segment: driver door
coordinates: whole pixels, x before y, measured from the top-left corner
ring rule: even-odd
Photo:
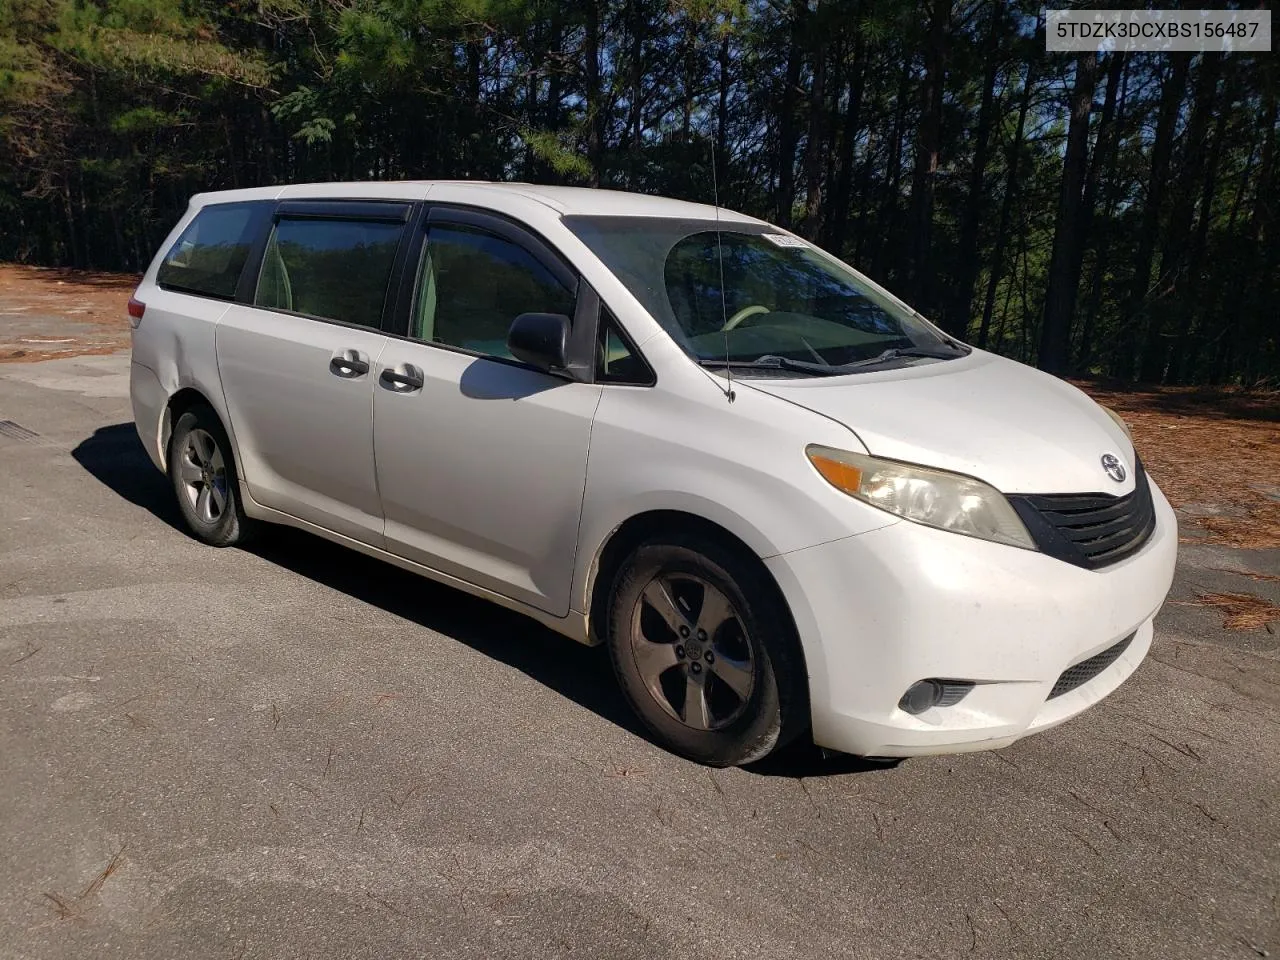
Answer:
[[[421,244],[406,336],[392,338],[375,369],[374,425],[376,469],[388,551],[559,616],[568,612],[592,421],[601,387],[545,373],[514,360],[506,350],[506,331],[520,312],[575,313],[577,275],[538,239],[509,220],[469,211],[433,208]]]

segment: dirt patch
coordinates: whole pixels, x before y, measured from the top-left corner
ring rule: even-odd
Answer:
[[[0,264],[0,362],[28,362],[63,357],[106,354],[128,347],[129,329],[126,304],[140,277],[132,275]]]

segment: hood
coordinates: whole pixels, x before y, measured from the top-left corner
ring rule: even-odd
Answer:
[[[977,349],[965,358],[847,376],[781,380],[755,379],[737,381],[841,422],[855,432],[870,454],[958,472],[980,479],[1007,493],[1052,493],[1099,492],[1121,496],[1134,490],[1134,449],[1122,430],[1084,393],[1064,381],[1030,367]],[[1115,482],[1104,470],[1100,459],[1107,453],[1117,456],[1126,469],[1124,482]]]

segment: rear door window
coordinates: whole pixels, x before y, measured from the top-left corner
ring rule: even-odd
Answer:
[[[271,208],[271,203],[249,202],[210,205],[203,208],[181,234],[158,269],[156,282],[163,288],[221,299],[233,299],[243,269],[255,239],[260,236],[260,226]]]
[[[404,223],[353,219],[283,218],[276,223],[266,248],[254,298],[255,305],[370,328],[378,328],[399,243],[405,230]]]

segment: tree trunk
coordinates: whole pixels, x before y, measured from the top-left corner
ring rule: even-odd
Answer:
[[[1034,68],[1028,65],[1018,112],[1014,135],[1006,150],[1006,177],[1002,196],[997,230],[992,254],[982,317],[977,338],[977,346],[986,349],[998,286],[1000,281],[1012,212],[1012,201],[1018,186],[1018,174],[1026,123],[1034,84]]]
[[[983,51],[985,67],[972,164],[968,178],[965,205],[961,220],[958,248],[960,261],[952,297],[942,318],[945,329],[956,337],[965,338],[971,318],[970,314],[979,265],[978,230],[986,204],[985,177],[989,156],[990,137],[996,114],[995,88],[1000,64],[998,54],[1003,5],[993,1],[990,5],[989,21]]]
[[[1212,305],[1201,297],[1209,229],[1213,216],[1213,203],[1216,192],[1218,174],[1225,145],[1228,109],[1216,110],[1211,148],[1203,174],[1196,223],[1188,251],[1185,292],[1169,366],[1169,381],[1175,383],[1190,382],[1200,353],[1192,341],[1197,319],[1211,313]],[[1236,73],[1232,68],[1233,62],[1223,58],[1222,68],[1228,71],[1222,103],[1228,106],[1234,99]],[[1214,104],[1210,104],[1210,111],[1214,113]]]
[[[924,55],[925,72],[921,89],[921,117],[917,136],[912,184],[911,244],[909,290],[915,301],[916,308],[927,314],[932,312],[934,301],[933,291],[934,269],[931,246],[935,183],[939,157],[944,83],[951,0],[933,0],[930,16],[929,32]]]
[[[804,162],[805,188],[805,207],[803,219],[804,236],[816,240],[821,229],[822,199],[822,172],[827,149],[825,88],[826,74],[826,58],[822,44],[815,44],[812,68],[813,77],[809,99],[809,113]]]
[[[1019,349],[1017,359],[1021,362],[1029,362],[1030,357],[1029,336],[1029,330],[1032,314],[1029,303],[1028,290],[1029,273],[1028,238],[1030,231],[1024,228],[1020,233],[1020,256],[1022,267],[1020,286],[1021,314],[1019,328]]]
[[[629,185],[634,189],[642,159],[643,93],[643,50],[645,27],[641,0],[631,0],[630,53],[630,95],[628,126],[628,133],[631,149],[629,153]]]
[[[1169,162],[1177,117],[1182,101],[1191,54],[1181,52],[1171,54],[1172,65],[1161,86],[1161,100],[1155,138],[1152,148],[1150,172],[1134,264],[1134,272],[1128,297],[1120,319],[1116,373],[1122,378],[1131,379],[1137,367],[1138,337],[1146,312],[1152,262],[1158,236]]]
[[[826,147],[819,172],[821,179],[821,205],[817,215],[823,229],[812,237],[819,242],[824,242],[831,211],[831,201],[834,189],[841,121],[839,110],[842,92],[845,87],[845,71],[847,67],[847,44],[843,40],[827,48],[829,64],[825,84],[826,95],[823,104]]]
[[[777,190],[774,199],[776,221],[782,226],[789,227],[792,221],[792,211],[795,200],[795,160],[798,137],[797,111],[796,106],[803,52],[802,39],[808,12],[807,0],[792,0],[790,38],[780,110]]]
[[[1280,246],[1276,228],[1276,213],[1280,206],[1280,189],[1275,185],[1280,173],[1277,169],[1276,128],[1278,117],[1277,97],[1273,89],[1263,95],[1263,127],[1265,133],[1256,182],[1255,196],[1244,248],[1246,252],[1241,273],[1253,281],[1253,290],[1231,309],[1227,332],[1216,366],[1215,379],[1223,380],[1233,371],[1233,359],[1243,353],[1247,354],[1253,345],[1246,340],[1247,327],[1256,318],[1259,329],[1266,332],[1273,327],[1276,307],[1274,274],[1268,274],[1268,253],[1263,244],[1269,244],[1273,254]],[[1247,371],[1242,371],[1244,382],[1248,384]]]
[[[1209,129],[1222,61],[1223,54],[1204,54],[1197,72],[1191,112],[1184,138],[1185,144],[1181,165],[1174,179],[1171,212],[1162,247],[1157,283],[1160,292],[1151,307],[1142,353],[1140,379],[1152,382],[1164,380],[1168,357],[1167,321],[1171,320],[1177,328],[1186,322],[1184,314],[1191,307],[1185,287],[1190,266],[1187,254],[1199,185],[1206,158],[1205,142]]]
[[[1112,146],[1116,141],[1115,125],[1120,88],[1126,84],[1129,59],[1128,52],[1110,53],[1107,59],[1106,87],[1103,106],[1098,125],[1094,150],[1090,158],[1084,189],[1084,204],[1082,208],[1082,236],[1087,236],[1096,204],[1096,196],[1103,166],[1110,160],[1115,160]],[[1079,253],[1085,252],[1083,245]]]
[[[601,170],[603,159],[603,106],[601,100],[600,65],[600,0],[588,0],[586,7],[585,37],[583,55],[585,62],[585,88],[587,119],[587,150],[591,171],[588,185],[595,187],[601,186]]]
[[[729,71],[730,63],[730,32],[726,29],[721,39],[718,61],[717,127],[715,137],[715,154],[714,161],[719,172],[717,176],[727,180],[728,167],[727,144],[728,105],[730,85]]]
[[[683,98],[681,114],[681,142],[688,145],[691,141],[693,107],[696,95],[696,58],[697,46],[696,21],[691,13],[685,12],[685,27],[682,40],[683,52]]]
[[[1216,384],[1221,382],[1223,370],[1222,364],[1231,326],[1227,319],[1229,310],[1233,317],[1239,309],[1230,307],[1223,292],[1231,288],[1232,274],[1228,271],[1214,299],[1213,322],[1214,335],[1212,344],[1213,352],[1206,371],[1205,382]],[[1236,227],[1255,169],[1255,161],[1258,151],[1258,145],[1253,143],[1241,170],[1224,233],[1234,243],[1240,242],[1236,234]],[[1265,132],[1261,140],[1265,150],[1267,136]]]
[[[473,37],[466,45],[466,71],[468,96],[471,103],[479,106],[481,93],[481,70],[479,41]],[[473,120],[466,124],[471,133],[468,138],[465,161],[468,174],[473,177],[481,176],[480,169],[481,138]],[[418,164],[422,163],[421,156]]]
[[[1114,162],[1115,157],[1112,145],[1117,142],[1115,127],[1119,89],[1125,83],[1128,60],[1127,52],[1111,53],[1108,58],[1107,83],[1103,108],[1098,125],[1094,149],[1088,165],[1079,217],[1078,233],[1079,241],[1075,247],[1071,274],[1078,278],[1082,275],[1085,252],[1092,238],[1094,217],[1102,166],[1109,161]],[[1100,277],[1095,277],[1091,289],[1091,300],[1094,293],[1101,295]],[[1088,328],[1094,318],[1094,314],[1086,312],[1084,323]],[[1100,262],[1105,259],[1099,246],[1095,252],[1095,261]],[[1074,328],[1074,309],[1072,324]]]
[[[886,168],[881,202],[876,225],[879,238],[872,260],[872,272],[879,278],[885,278],[887,265],[894,262],[895,246],[895,223],[899,199],[902,151],[908,105],[909,86],[912,74],[911,58],[904,56],[898,86],[894,122],[889,142],[889,156]]]
[[[834,252],[840,255],[847,235],[855,162],[855,146],[861,126],[861,111],[866,72],[864,39],[860,30],[855,38],[852,57],[854,71],[849,83],[848,101],[841,127],[837,171],[827,215],[824,243]]]
[[[1107,231],[1093,243],[1095,251],[1089,300],[1086,309],[1075,364],[1075,369],[1086,370],[1093,358],[1093,340],[1102,306],[1104,281],[1111,254],[1111,229],[1125,183],[1123,178],[1116,172],[1120,146],[1119,126],[1123,123],[1128,86],[1128,55],[1124,54],[1119,76],[1119,90],[1113,104],[1111,82],[1116,76],[1109,76],[1108,96],[1091,167],[1090,182],[1095,187],[1101,180],[1100,170],[1104,168],[1113,172],[1105,190],[1103,222]],[[1114,114],[1113,120],[1107,121],[1108,104],[1112,106]],[[1087,195],[1091,187],[1085,186]]]
[[[1060,198],[1057,214],[1039,351],[1039,366],[1048,372],[1061,375],[1068,371],[1071,324],[1078,287],[1080,259],[1076,252],[1082,241],[1080,234],[1084,185],[1088,162],[1089,123],[1097,70],[1097,54],[1089,51],[1077,58]]]
[[[562,103],[564,95],[564,76],[563,71],[556,61],[552,60],[553,65],[549,72],[547,84],[547,93],[542,113],[544,129],[558,132],[562,126]],[[550,25],[546,49],[553,53],[561,50],[564,37],[561,8],[553,7],[550,17]],[[540,164],[542,175],[563,182],[563,175],[557,173],[552,165],[544,161]]]
[[[863,261],[864,244],[868,233],[866,225],[871,215],[872,201],[872,192],[871,188],[876,152],[879,146],[875,129],[870,127],[853,194],[856,199],[856,213],[853,240],[852,262],[860,265]]]
[[[524,115],[531,126],[536,125],[539,116],[538,101],[538,92],[541,81],[538,69],[531,63],[537,58],[542,46],[539,40],[540,25],[535,23],[531,28],[530,57],[530,66],[526,69],[525,80]],[[537,157],[530,144],[526,143],[524,154],[524,178],[529,182],[537,182],[542,176],[545,165]]]

